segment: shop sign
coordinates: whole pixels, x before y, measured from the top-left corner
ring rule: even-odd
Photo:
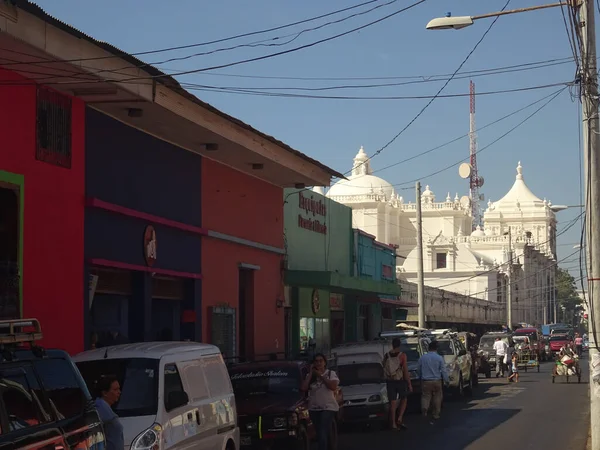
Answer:
[[[319,312],[320,308],[320,302],[319,293],[317,289],[312,290],[311,301],[311,306],[312,310],[315,315]]]
[[[150,224],[145,228],[144,237],[144,256],[146,263],[149,267],[152,267],[156,261],[157,257],[157,242],[155,229]]]
[[[335,311],[343,311],[344,309],[343,300],[343,296],[340,294],[330,294],[329,303],[330,301],[330,310]]]
[[[327,208],[323,199],[315,200],[313,196],[308,197],[299,192],[299,208],[308,217],[304,217],[302,213],[298,214],[298,227],[323,234],[327,234],[327,225],[319,218],[325,218],[327,213]]]

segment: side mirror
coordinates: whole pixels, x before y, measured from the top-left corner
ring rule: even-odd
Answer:
[[[183,391],[174,391],[169,393],[165,403],[165,408],[167,412],[186,405],[189,403],[189,397],[187,393]]]

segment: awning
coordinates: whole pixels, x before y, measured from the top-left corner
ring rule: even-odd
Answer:
[[[361,295],[372,294],[396,296],[401,296],[401,286],[395,282],[385,281],[377,281],[369,279],[362,279],[340,274],[336,272],[289,270],[285,272],[285,284],[293,286],[303,286],[323,289],[343,293]]]

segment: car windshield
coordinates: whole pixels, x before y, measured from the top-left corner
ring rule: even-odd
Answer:
[[[568,339],[569,338],[565,335],[553,335],[550,337],[550,341],[567,341]]]
[[[357,364],[346,364],[338,366],[338,373],[341,385],[348,385],[365,384],[371,382],[380,383],[384,377],[383,372],[383,368],[381,364],[373,363],[361,363]]]
[[[570,330],[564,329],[553,329],[551,332],[552,335],[559,334],[568,334]]]
[[[419,344],[415,343],[411,344],[407,343],[405,343],[401,345],[400,351],[405,353],[407,358],[407,361],[418,361],[420,357],[419,346]]]
[[[483,349],[489,349],[493,348],[494,342],[495,342],[495,338],[493,337],[482,337],[480,341],[480,347]]]
[[[260,395],[274,394],[276,395],[295,394],[299,393],[300,379],[298,370],[290,367],[278,367],[272,368],[248,370],[232,370],[230,374],[232,385],[236,396],[245,397]]]
[[[520,331],[518,330],[514,333],[513,338],[514,339],[521,337],[529,337],[531,341],[532,340],[536,340],[536,336],[535,332],[529,331]]]
[[[131,417],[149,415],[156,415],[158,407],[158,387],[159,359],[142,358],[116,359],[118,358],[78,362],[77,366],[91,392],[94,393],[96,381],[105,376],[113,376],[117,378],[121,387],[121,396],[118,402],[113,408],[116,414],[121,417]]]
[[[442,355],[443,356],[450,355],[454,355],[454,349],[450,340],[438,340],[438,354]]]

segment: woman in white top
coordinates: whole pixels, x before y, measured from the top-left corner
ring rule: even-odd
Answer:
[[[326,357],[319,353],[315,355],[311,369],[311,371],[304,380],[302,386],[302,390],[308,392],[309,396],[309,413],[316,432],[319,450],[327,450],[332,423],[339,408],[335,394],[339,383],[339,379],[334,371],[327,369],[327,364]]]

